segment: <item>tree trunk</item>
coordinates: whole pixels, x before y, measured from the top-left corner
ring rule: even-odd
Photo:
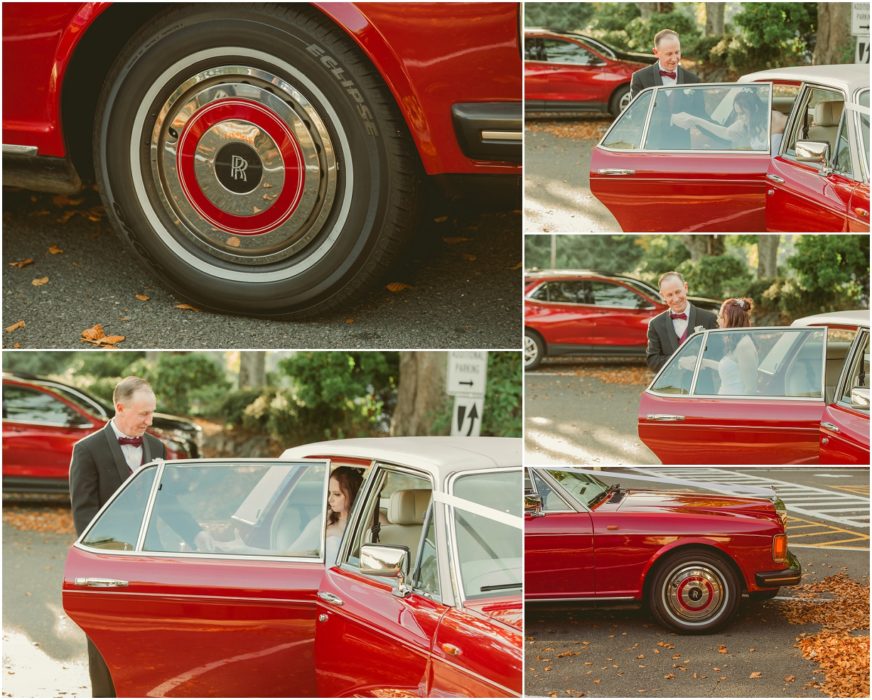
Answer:
[[[717,256],[725,253],[725,246],[724,237],[718,235],[696,234],[691,235],[682,235],[682,241],[690,253],[692,262],[698,262],[702,257],[709,256]]]
[[[640,2],[642,3],[637,3],[641,14],[641,19],[647,20],[654,16],[657,11],[658,7],[658,3],[652,2]]]
[[[780,234],[758,235],[758,254],[757,275],[758,279],[773,278],[777,276],[777,257],[780,240]]]
[[[448,354],[444,352],[399,352],[399,380],[397,396],[397,403],[391,422],[391,436],[425,435],[433,434],[433,420],[443,407],[446,400],[445,386]]]
[[[723,35],[725,27],[725,3],[721,2],[707,2],[705,5],[705,36],[716,36]]]
[[[846,44],[855,41],[850,33],[851,29],[851,2],[817,2],[817,30],[813,61],[814,65],[825,65],[843,62]]]
[[[256,388],[265,385],[265,369],[266,353],[263,351],[242,351],[240,354],[240,367],[238,384],[239,388]]]

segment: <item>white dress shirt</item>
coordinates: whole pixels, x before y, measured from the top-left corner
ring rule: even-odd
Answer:
[[[679,339],[683,336],[688,327],[689,319],[672,318],[672,323],[676,334]],[[689,316],[689,304],[686,304],[684,310],[674,313],[683,313]],[[670,308],[670,314],[673,313]]]
[[[143,460],[143,446],[137,447],[133,445],[119,445],[127,463],[133,473],[141,467]],[[134,437],[128,436],[119,430],[113,418],[110,423],[117,438],[122,437]]]

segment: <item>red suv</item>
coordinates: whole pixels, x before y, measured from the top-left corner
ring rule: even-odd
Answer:
[[[526,111],[571,111],[607,111],[616,117],[630,103],[630,85],[632,74],[646,65],[640,61],[623,59],[578,35],[556,33],[543,30],[528,30],[525,34],[525,59],[524,70]]]
[[[114,413],[112,407],[81,390],[63,383],[22,374],[4,373],[2,402],[3,472],[3,491],[66,492],[68,488],[68,474],[73,444],[105,425]],[[201,428],[186,419],[156,412],[149,432],[162,440],[166,446],[168,459],[200,458]]]
[[[208,309],[270,317],[317,316],[359,298],[361,290],[378,281],[414,230],[427,182],[458,192],[503,182],[515,191],[520,180],[522,100],[519,3],[187,3],[37,3],[3,3],[3,104],[4,184],[55,192],[75,192],[89,180],[97,181],[111,224],[143,262],[180,295]]]
[[[631,277],[587,271],[545,271],[527,275],[525,286],[525,369],[534,369],[546,356],[619,354],[643,356],[647,343],[647,331],[650,320],[668,308],[655,288]],[[700,308],[717,310],[721,304],[717,300],[688,296],[691,303]]]

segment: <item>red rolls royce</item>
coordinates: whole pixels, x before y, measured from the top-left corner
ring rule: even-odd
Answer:
[[[95,179],[113,227],[136,255],[177,293],[205,308],[258,316],[294,317],[321,314],[355,299],[363,288],[377,281],[413,231],[426,183],[464,192],[478,184],[503,182],[517,189],[521,155],[521,65],[518,3],[292,3],[286,4],[10,3],[3,4],[3,124],[4,184],[56,192],[74,192]]]
[[[624,231],[811,231],[816,232],[869,231],[869,74],[865,64],[799,67],[763,71],[744,76],[739,83],[687,85],[651,88],[638,94],[593,150],[590,167],[591,192],[611,211]]]
[[[525,601],[638,602],[646,605],[660,624],[682,634],[713,633],[728,623],[744,593],[755,599],[775,596],[780,587],[800,583],[801,565],[787,548],[786,510],[778,498],[751,498],[679,491],[622,489],[618,484],[609,485],[594,476],[569,469],[527,468],[525,486]]]
[[[548,356],[573,355],[600,355],[613,354],[643,356],[646,349],[648,322],[667,308],[658,291],[646,283],[624,275],[613,275],[589,271],[557,270],[528,273],[525,282],[525,338],[524,353],[525,369],[534,369]],[[688,297],[699,308],[718,309],[721,302],[698,297]]]
[[[103,508],[69,551],[63,581],[63,609],[84,631],[106,661],[117,696],[298,697],[520,696],[522,692],[521,440],[504,438],[381,438],[316,443],[286,450],[280,459],[157,461],[137,470]],[[339,465],[359,470],[364,477],[340,538],[325,535],[328,477]],[[208,537],[197,536],[197,552],[170,525],[193,518]]]
[[[525,110],[529,112],[545,111],[549,112],[606,111],[616,117],[630,103],[630,85],[632,74],[650,61],[629,60],[618,56],[614,50],[580,35],[560,33],[543,30],[526,30],[525,35],[525,61],[524,66]]]
[[[77,388],[58,381],[23,374],[4,373],[2,405],[2,483],[4,492],[67,492],[69,487],[69,467],[74,444],[106,424],[114,414],[114,409],[99,399]],[[167,456],[173,460],[200,457],[202,429],[188,419],[156,412],[149,432],[162,440],[167,448]]]
[[[705,330],[690,337],[668,361],[641,396],[638,418],[639,436],[663,463],[691,464],[869,464],[869,310],[817,315],[798,320],[790,327]]]

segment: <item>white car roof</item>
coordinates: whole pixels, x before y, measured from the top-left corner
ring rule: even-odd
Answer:
[[[853,98],[855,91],[864,88],[869,89],[869,81],[868,66],[864,64],[844,64],[838,65],[803,66],[765,70],[756,72],[740,77],[739,82],[755,82],[771,80],[785,80],[815,83],[839,89],[847,94],[849,99]]]
[[[284,459],[296,459],[319,456],[356,458],[381,461],[425,470],[436,476],[439,484],[451,473],[501,467],[520,467],[522,463],[522,443],[521,438],[417,436],[412,437],[360,438],[313,443],[287,449],[280,456]]]
[[[792,326],[846,326],[869,327],[870,323],[870,314],[869,310],[850,310],[843,311],[823,313],[800,318],[793,321]]]

